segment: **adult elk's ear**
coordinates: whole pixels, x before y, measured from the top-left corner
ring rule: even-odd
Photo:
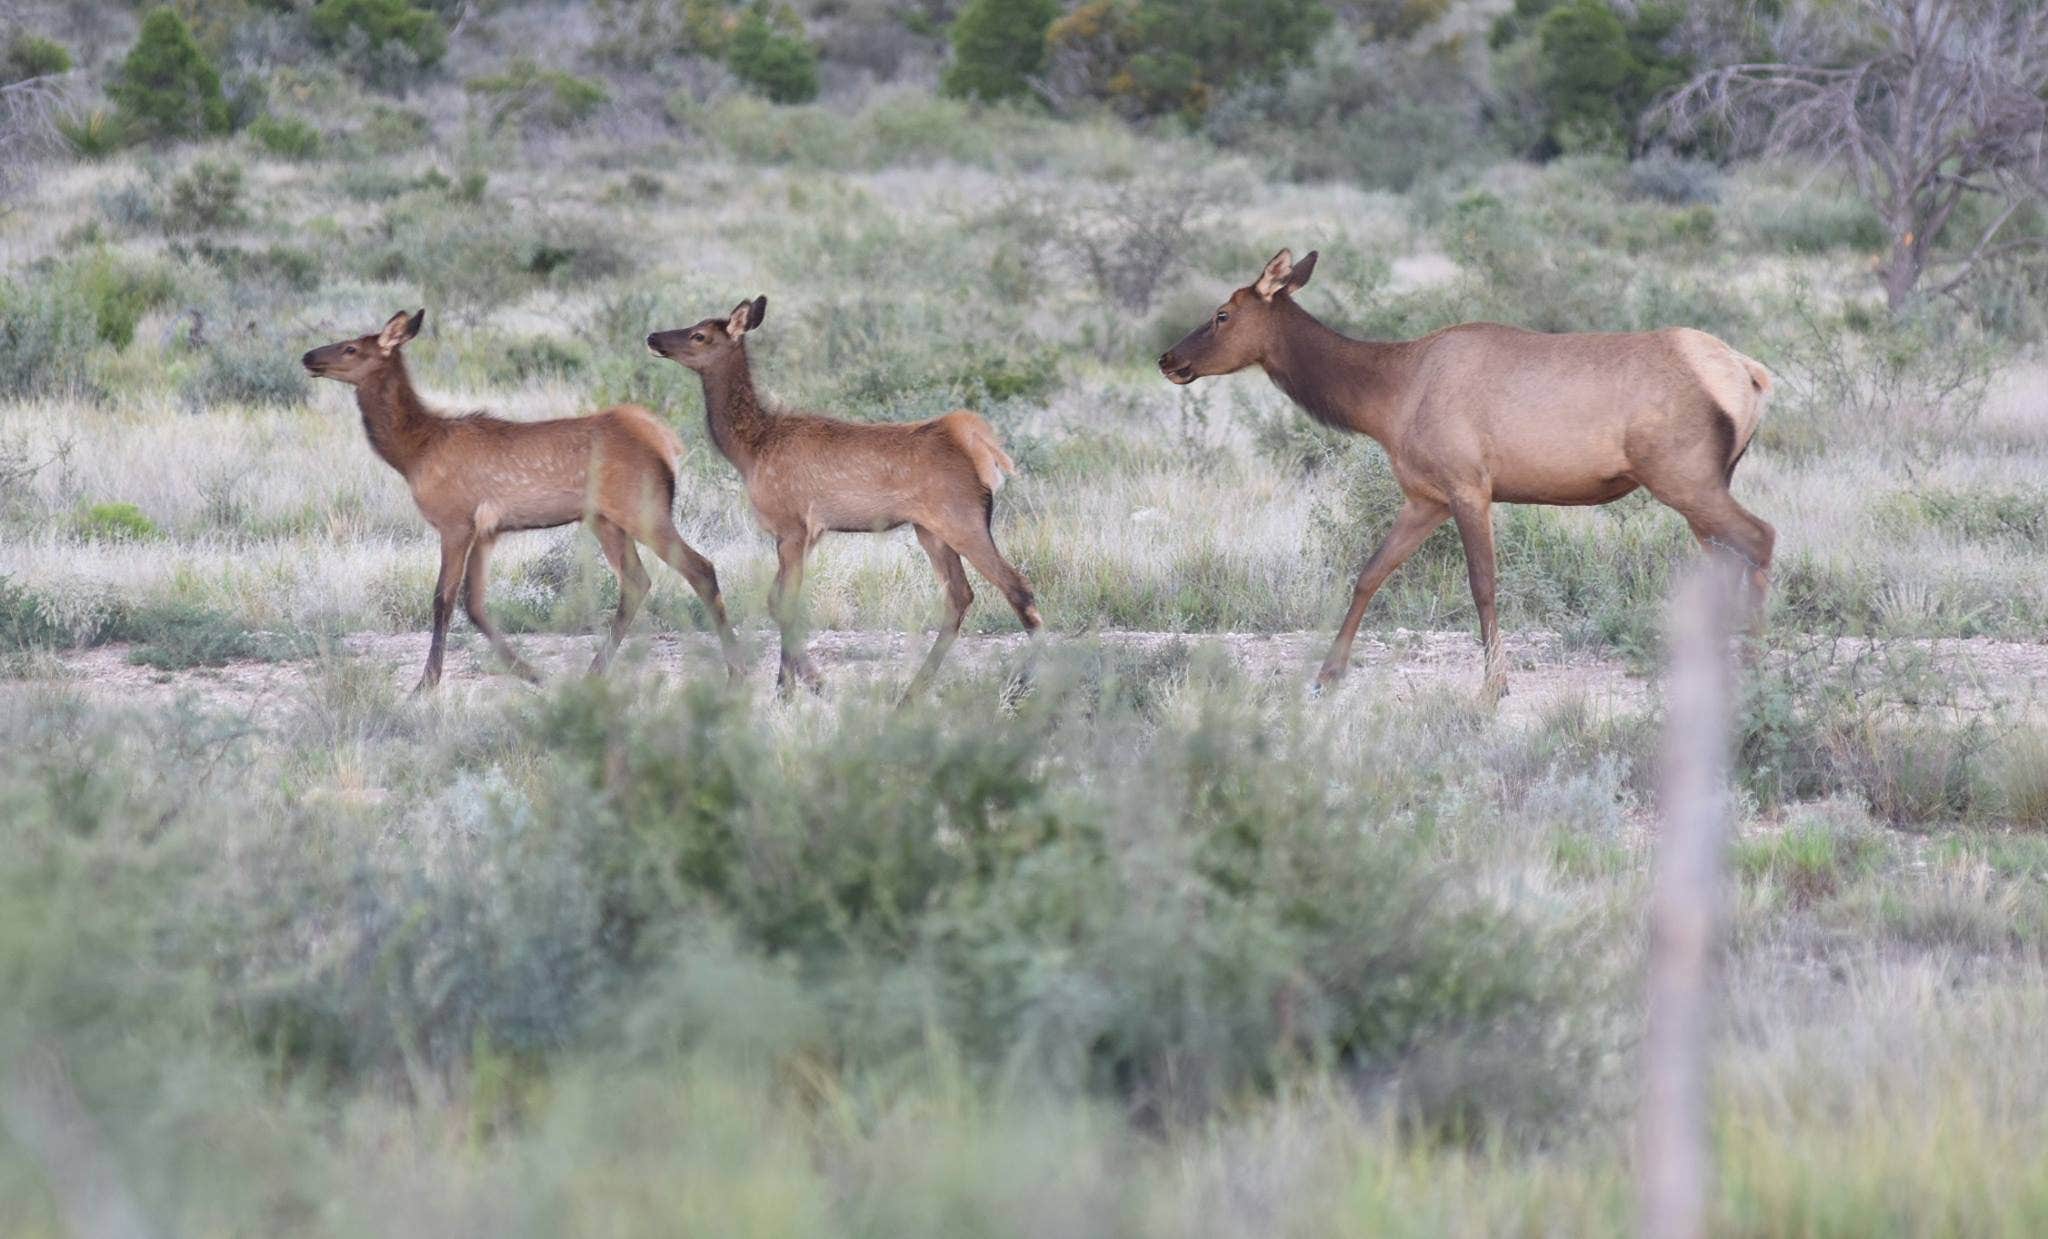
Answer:
[[[1253,291],[1261,298],[1269,301],[1279,292],[1286,288],[1295,269],[1293,264],[1291,250],[1283,248],[1267,264],[1253,286]]]
[[[1294,265],[1284,287],[1290,294],[1299,290],[1307,284],[1313,271],[1318,255],[1318,251],[1312,251]]]
[[[727,320],[726,327],[728,334],[734,338],[739,338],[749,331],[759,326],[765,317],[767,298],[763,295],[751,301],[744,301],[736,306]]]
[[[387,355],[414,338],[423,325],[425,310],[421,309],[410,315],[402,311],[392,316],[381,330],[377,341],[380,351]]]

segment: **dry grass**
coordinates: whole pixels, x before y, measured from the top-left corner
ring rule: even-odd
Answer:
[[[324,126],[324,158],[278,162],[246,140],[53,167],[0,223],[0,286],[71,295],[67,265],[93,253],[172,277],[126,347],[88,345],[80,383],[0,390],[0,461],[52,462],[0,485],[0,895],[0,1066],[55,1046],[127,1189],[168,1234],[1622,1234],[1631,1224],[1627,1128],[1659,689],[1620,670],[1651,665],[1658,604],[1690,545],[1676,517],[1648,502],[1502,513],[1503,603],[1543,686],[1496,717],[1471,707],[1464,638],[1393,636],[1472,624],[1456,548],[1432,543],[1374,605],[1372,677],[1312,704],[1298,682],[1393,491],[1369,446],[1318,434],[1256,373],[1174,390],[1149,360],[1282,245],[1323,252],[1309,306],[1361,334],[1409,334],[1472,315],[1610,328],[1697,321],[1781,369],[1777,403],[1735,489],[1780,530],[1774,645],[1746,700],[1725,1019],[1715,1038],[1716,1227],[1731,1234],[2032,1234],[2043,1229],[2041,1018],[2048,1003],[2041,735],[2015,721],[2048,606],[2047,371],[2027,341],[1872,322],[1865,256],[1803,169],[1739,169],[1713,209],[1645,203],[1599,160],[1502,166],[1400,196],[1285,180],[1187,137],[962,108],[898,88],[796,110],[649,77],[589,127],[526,141],[476,131],[453,82],[411,96],[423,129],[316,66],[273,96]],[[740,624],[762,632],[772,555],[703,432],[695,381],[635,342],[766,292],[758,377],[791,402],[873,419],[983,409],[1024,468],[997,503],[997,538],[1037,585],[1056,642],[1033,695],[1005,698],[1017,651],[969,641],[928,711],[886,712],[889,676],[851,670],[937,614],[938,588],[908,534],[827,540],[805,583],[813,625],[847,631],[833,693],[786,703],[716,692],[666,640],[662,673],[526,688],[467,678],[433,701],[398,696],[425,619],[435,556],[402,482],[370,454],[345,390],[277,387],[297,353],[427,302],[414,375],[440,405],[538,419],[629,399],[656,406],[689,440],[678,521],[717,566]],[[1146,314],[1109,305],[1041,230],[1128,177],[1230,189]],[[507,538],[494,561],[494,600],[508,627],[581,635],[607,603],[593,541],[575,530]],[[208,640],[262,628],[316,652],[293,667],[155,672],[73,641],[150,641],[179,622]],[[165,235],[149,206],[201,154],[245,164],[248,223],[202,237]],[[32,1134],[0,1138],[0,1234],[55,1235],[59,1216]],[[1886,359],[1986,348],[1983,406],[1902,378],[1871,392]],[[1961,661],[1915,678],[1888,665],[1889,637],[1985,638],[1986,685]],[[660,572],[648,627],[692,628],[689,592]],[[82,511],[133,503],[157,531],[112,537]],[[1214,644],[1086,637],[1100,628],[1227,635]],[[1011,631],[990,589],[969,626]],[[1342,878],[1379,892],[1327,916]],[[528,637],[565,665],[578,640]]]

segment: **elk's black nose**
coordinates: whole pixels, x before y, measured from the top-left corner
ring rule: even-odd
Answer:
[[[309,369],[313,366],[315,351],[310,350],[302,356],[302,366]]]
[[[1168,351],[1158,358],[1158,366],[1163,370],[1176,369],[1178,364],[1172,352]]]
[[[657,337],[658,333],[650,333],[646,338],[646,344],[648,348],[652,350],[658,348],[657,341]]]

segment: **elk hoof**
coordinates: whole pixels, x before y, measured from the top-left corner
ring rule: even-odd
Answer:
[[[1312,697],[1318,697],[1338,687],[1344,679],[1347,668],[1340,665],[1326,664],[1321,667],[1308,688]]]

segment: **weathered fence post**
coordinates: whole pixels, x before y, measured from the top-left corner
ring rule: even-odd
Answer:
[[[1728,641],[1742,586],[1737,568],[1716,555],[1683,581],[1673,595],[1668,626],[1669,664],[1660,810],[1661,825],[1653,862],[1643,1079],[1638,1125],[1639,1232],[1648,1239],[1699,1239],[1704,1235],[1711,1179],[1707,1079],[1712,974],[1722,912],[1722,859],[1728,830],[1727,783],[1732,694]]]

